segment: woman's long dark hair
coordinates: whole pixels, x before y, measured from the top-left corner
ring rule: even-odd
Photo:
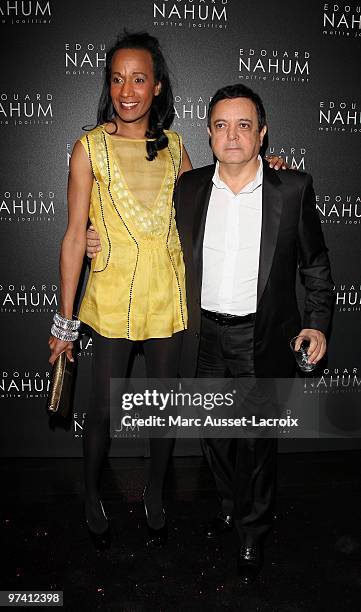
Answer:
[[[140,49],[148,51],[151,55],[153,63],[154,77],[156,83],[161,83],[160,95],[154,96],[149,117],[149,128],[145,134],[146,138],[153,139],[146,142],[147,159],[151,161],[157,156],[157,151],[165,148],[169,142],[164,130],[170,127],[174,118],[174,99],[167,65],[157,39],[146,32],[129,33],[126,31],[107,52],[105,81],[99,102],[97,116],[97,125],[110,122],[115,125],[113,104],[110,95],[111,64],[114,54],[121,49]]]

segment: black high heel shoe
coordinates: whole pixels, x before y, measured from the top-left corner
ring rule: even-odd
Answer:
[[[109,522],[105,514],[103,506],[101,500],[100,502],[101,508],[105,519],[107,520],[107,528],[103,532],[99,533],[96,532],[91,529],[87,520],[86,521],[88,531],[90,539],[94,547],[98,551],[103,551],[109,549],[111,544],[111,538],[110,527]]]
[[[164,517],[164,524],[161,528],[156,529],[150,526],[148,520],[148,512],[145,501],[146,484],[143,490],[142,498],[146,521],[148,536],[146,542],[146,546],[150,548],[158,548],[162,547],[167,543],[168,537],[168,529],[166,517],[164,508],[162,508],[162,512]]]
[[[111,540],[110,529],[109,524],[105,531],[99,534],[95,532],[90,529],[89,525],[87,525],[89,535],[94,547],[98,551],[103,551],[109,549],[111,545]]]

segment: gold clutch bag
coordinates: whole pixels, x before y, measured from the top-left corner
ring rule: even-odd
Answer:
[[[72,401],[74,372],[74,362],[70,362],[67,358],[65,352],[62,352],[57,358],[53,365],[49,392],[48,397],[47,410],[51,413],[58,414],[65,418],[67,417],[70,411]]]

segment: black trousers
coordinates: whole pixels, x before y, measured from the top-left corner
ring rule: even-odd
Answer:
[[[214,476],[223,514],[233,516],[236,528],[242,542],[258,542],[271,527],[274,500],[276,467],[276,438],[231,438],[213,439],[208,438],[201,441],[203,452]],[[254,330],[254,323],[250,321],[231,326],[223,326],[202,316],[200,346],[197,375],[199,378],[255,377],[253,340]]]
[[[92,389],[90,404],[85,421],[83,440],[85,486],[87,499],[93,500],[99,498],[99,481],[104,460],[107,454],[110,442],[110,377],[121,378],[126,377],[132,352],[135,346],[135,342],[125,339],[104,338],[93,330]],[[178,332],[169,338],[150,339],[142,342],[148,377],[161,378],[177,378],[182,338],[182,332]],[[149,473],[149,479],[155,501],[155,507],[161,503],[161,492],[168,462],[174,445],[174,440],[153,438],[150,441],[150,453],[151,457]]]

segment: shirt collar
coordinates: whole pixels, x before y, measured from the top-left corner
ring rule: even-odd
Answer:
[[[257,172],[253,180],[244,186],[239,193],[251,193],[261,186],[263,182],[263,164],[260,155],[258,155],[257,158],[259,165]],[[219,161],[217,160],[214,173],[212,180],[214,185],[219,189],[225,189],[235,195],[225,182],[220,178],[219,173]]]

